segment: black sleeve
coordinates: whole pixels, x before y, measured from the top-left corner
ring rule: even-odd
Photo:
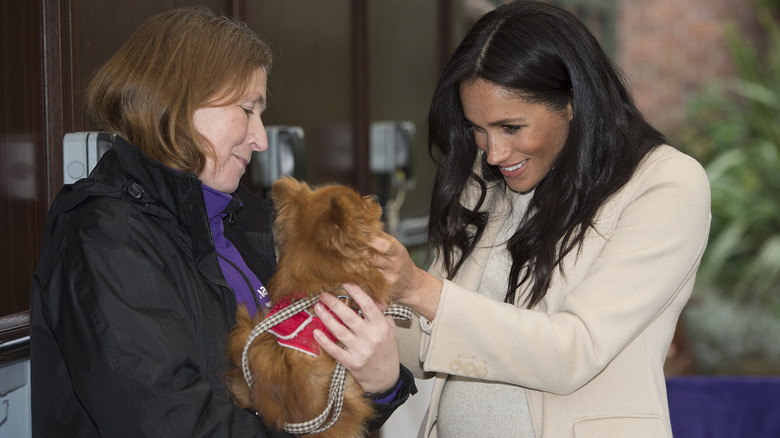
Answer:
[[[401,385],[394,400],[389,403],[375,403],[374,405],[377,415],[368,425],[369,430],[377,430],[384,424],[394,411],[408,399],[410,395],[416,394],[417,390],[412,373],[404,366],[400,364],[400,369],[399,380]],[[390,392],[394,390],[395,386],[385,394],[374,394],[372,398],[377,399],[381,399],[390,395]]]

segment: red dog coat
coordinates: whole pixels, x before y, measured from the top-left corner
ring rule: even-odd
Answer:
[[[277,336],[277,343],[282,346],[294,349],[314,357],[319,356],[320,349],[313,336],[313,330],[318,329],[328,336],[334,342],[338,342],[336,338],[332,335],[319,318],[305,310],[303,310],[267,330]],[[286,298],[279,301],[266,316],[269,317],[292,304],[293,298]]]

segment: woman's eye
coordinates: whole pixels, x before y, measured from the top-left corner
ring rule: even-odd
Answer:
[[[242,107],[242,108],[246,114],[248,116],[253,114],[253,110],[251,109]]]
[[[466,127],[476,133],[483,132],[483,131],[481,128],[470,123],[466,123]]]
[[[522,126],[518,125],[504,125],[503,128],[506,131],[510,133],[512,133],[520,131],[522,128]]]

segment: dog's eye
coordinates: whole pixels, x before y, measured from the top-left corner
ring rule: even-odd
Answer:
[[[364,196],[364,199],[368,200],[369,199],[374,200],[372,201],[378,204],[379,203],[379,199],[377,195],[373,194],[368,195]]]

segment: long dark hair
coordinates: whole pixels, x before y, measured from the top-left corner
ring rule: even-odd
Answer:
[[[549,172],[536,187],[525,218],[506,244],[513,260],[504,302],[514,303],[517,289],[530,281],[531,290],[526,307],[531,308],[545,296],[555,269],[562,269],[561,259],[580,246],[600,207],[627,183],[641,160],[651,149],[665,142],[665,137],[647,122],[636,107],[623,79],[588,29],[571,13],[550,4],[527,1],[520,1],[499,7],[481,18],[463,40],[439,79],[429,113],[429,152],[438,165],[431,204],[429,230],[430,244],[438,249],[449,279],[454,277],[481,237],[488,219],[488,213],[482,210],[489,183],[503,179],[496,167],[488,165],[483,154],[481,161],[481,175],[473,171],[478,154],[472,131],[465,120],[459,94],[462,82],[483,79],[516,92],[527,101],[544,104],[552,110],[560,110],[572,103],[573,114],[566,143]],[[482,189],[475,206],[467,208],[459,202],[470,180]]]

